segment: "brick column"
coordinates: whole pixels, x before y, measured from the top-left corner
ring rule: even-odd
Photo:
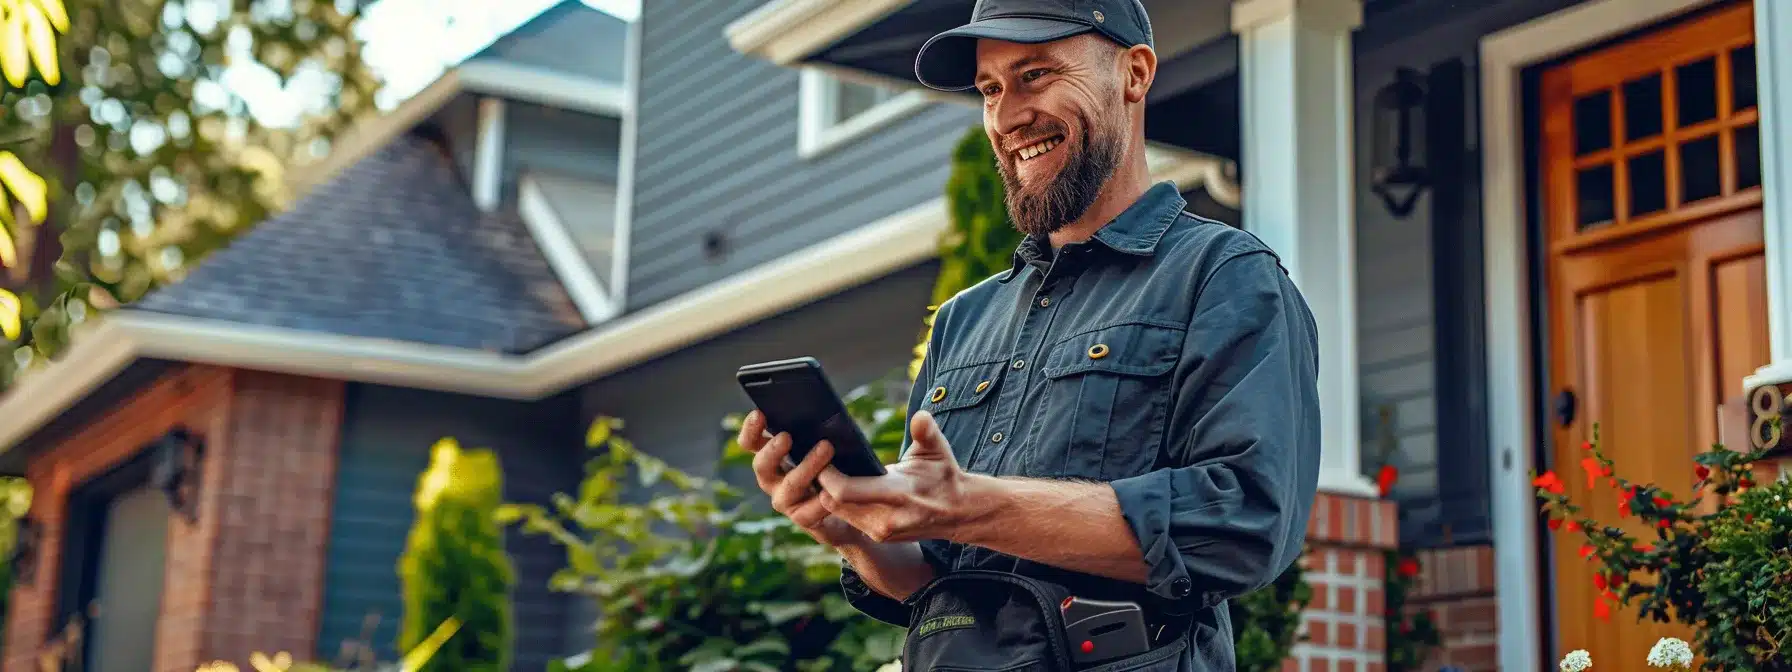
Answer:
[[[123,462],[179,424],[204,437],[207,452],[201,472],[197,523],[170,517],[163,588],[152,669],[161,672],[191,672],[202,662],[221,659],[246,665],[249,652],[287,650],[303,657],[313,651],[322,592],[322,573],[342,404],[342,383],[193,365],[166,375],[65,440],[30,459],[26,471],[34,490],[31,514],[43,529],[32,584],[15,586],[5,628],[4,672],[35,672],[38,656],[53,633],[68,495],[79,484]]]
[[[1303,615],[1303,631],[1309,639],[1295,646],[1291,659],[1284,663],[1284,672],[1383,672],[1386,641],[1383,612],[1386,601],[1384,590],[1384,551],[1396,548],[1399,531],[1394,502],[1321,492],[1315,499],[1308,535],[1308,551],[1302,560],[1315,595]]]
[[[1407,606],[1409,610],[1429,610],[1434,617],[1442,639],[1441,646],[1422,669],[1436,670],[1446,666],[1456,666],[1467,672],[1495,672],[1499,668],[1497,604],[1495,592],[1494,552],[1490,545],[1420,551],[1417,555],[1421,568]]]

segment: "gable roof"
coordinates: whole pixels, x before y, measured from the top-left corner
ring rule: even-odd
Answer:
[[[474,204],[455,166],[438,145],[416,134],[403,134],[336,175],[281,213],[256,225],[204,259],[181,281],[159,289],[123,309],[306,331],[508,353],[525,353],[582,330],[587,326],[526,227],[513,213],[484,213]]]
[[[465,60],[469,63],[497,60],[512,64],[591,78],[618,84],[623,83],[629,22],[576,0],[561,0]]]

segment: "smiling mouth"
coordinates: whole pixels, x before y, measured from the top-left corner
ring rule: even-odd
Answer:
[[[1022,148],[1014,152],[1020,162],[1026,162],[1050,152],[1062,143],[1062,136],[1055,136]]]

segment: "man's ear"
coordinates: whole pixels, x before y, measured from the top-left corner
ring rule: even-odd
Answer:
[[[1129,103],[1142,103],[1154,81],[1157,68],[1157,59],[1153,49],[1145,45],[1136,45],[1120,53],[1119,57],[1125,72],[1125,100]]]

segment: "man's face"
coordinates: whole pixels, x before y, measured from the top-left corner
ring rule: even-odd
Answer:
[[[976,87],[985,100],[984,123],[996,153],[998,169],[1005,183],[1008,212],[1017,229],[1026,234],[1050,234],[1082,216],[1094,202],[1119,163],[1125,142],[1125,114],[1118,47],[1095,35],[1086,34],[1050,43],[1031,45],[980,39]]]

